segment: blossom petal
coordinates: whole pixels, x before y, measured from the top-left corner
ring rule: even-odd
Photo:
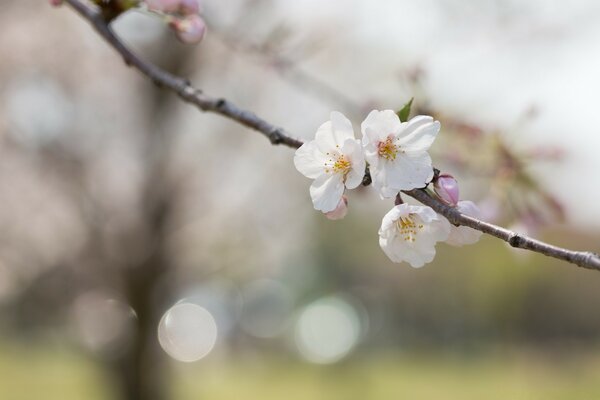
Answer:
[[[400,207],[396,206],[391,209],[382,219],[382,224],[379,230],[379,235],[386,238],[392,238],[395,234],[393,228],[397,220],[404,216],[408,214],[408,209],[405,207]]]
[[[347,156],[351,163],[351,168],[346,175],[345,186],[349,189],[353,189],[360,185],[364,176],[366,164],[360,143],[357,139],[346,139],[342,148],[342,153]]]
[[[314,208],[325,213],[332,211],[336,208],[344,192],[344,186],[342,174],[325,174],[327,175],[322,175],[315,180],[310,187],[310,194],[313,202]]]
[[[344,142],[348,139],[354,139],[354,134],[351,122],[342,114],[338,112],[333,112],[329,115],[331,119],[320,126],[316,132],[315,139],[320,149],[323,153],[330,152],[337,150],[342,147]]]
[[[405,129],[400,135],[398,139],[398,143],[406,152],[418,152],[427,151],[435,139],[440,129],[440,125],[439,121],[434,121],[432,117],[428,116],[416,116],[407,122]]]
[[[397,191],[424,187],[433,177],[433,172],[432,161],[428,153],[424,152],[423,153],[398,155],[395,161],[388,163],[386,178],[384,186]]]
[[[379,110],[372,110],[361,124],[361,127],[363,146],[370,144],[376,145],[379,141],[383,141],[391,134],[395,134],[401,131],[403,126],[395,112],[391,110],[377,111]]]
[[[315,179],[324,173],[324,165],[326,161],[326,157],[319,149],[315,141],[311,141],[304,144],[296,150],[294,157],[294,164],[297,170],[305,176],[312,179]]]
[[[414,268],[419,268],[432,261],[435,256],[435,249],[434,245],[430,245],[429,247],[421,246],[423,248],[418,248],[407,244],[403,241],[396,238],[389,239],[380,237],[380,246],[386,255],[395,263],[407,262]]]
[[[351,121],[343,114],[334,110],[330,115],[330,119],[332,123],[332,126],[334,134],[335,143],[341,147],[347,139],[355,139],[354,130]]]

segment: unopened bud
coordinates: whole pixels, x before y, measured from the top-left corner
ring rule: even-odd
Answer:
[[[204,20],[198,15],[189,15],[183,18],[174,19],[171,23],[171,27],[175,30],[177,36],[182,42],[190,44],[199,43],[203,38],[207,29]]]
[[[181,0],[144,0],[146,5],[150,10],[162,12],[167,13],[176,12],[180,5]]]
[[[346,215],[348,211],[348,201],[346,197],[347,196],[342,196],[336,208],[332,211],[325,213],[325,215],[328,219],[332,220],[336,220],[343,219]]]
[[[198,0],[180,0],[179,3],[179,12],[184,15],[186,15],[199,14],[201,9],[200,4]]]
[[[164,13],[186,15],[198,14],[201,9],[199,0],[144,0],[145,4],[150,10],[162,12]]]
[[[55,7],[58,6],[62,5],[63,1],[64,0],[49,0],[50,5],[55,6]]]
[[[459,199],[459,190],[458,183],[455,178],[451,175],[447,174],[440,174],[437,179],[434,183],[434,189],[439,198],[445,203],[453,207],[457,206]]]

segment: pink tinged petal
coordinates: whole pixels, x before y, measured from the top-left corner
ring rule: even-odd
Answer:
[[[344,192],[344,186],[341,174],[334,174],[330,175],[323,175],[317,178],[310,187],[310,193],[313,203],[315,209],[324,212],[324,213],[332,211],[336,208]]]
[[[476,243],[480,238],[482,234],[480,231],[464,226],[451,226],[450,234],[446,242],[447,243],[454,246],[461,246]],[[460,201],[457,207],[458,211],[462,213],[476,218],[480,218],[480,210],[475,203],[468,201]]]
[[[391,110],[377,111],[379,110],[372,110],[362,124],[361,123],[362,141],[364,147],[369,145],[376,146],[378,142],[383,141],[391,134],[395,135],[402,130],[403,126],[395,112]]]
[[[346,197],[347,196],[342,196],[336,208],[332,211],[324,213],[326,217],[327,218],[331,220],[338,220],[342,219],[347,215],[348,211],[348,201]]]
[[[361,183],[364,176],[366,165],[362,149],[358,140],[354,139],[346,139],[342,148],[342,153],[347,156],[351,163],[351,167],[346,176],[345,184],[348,189],[352,189],[358,187]]]
[[[404,130],[399,134],[397,143],[401,146],[403,151],[410,152],[422,152],[427,151],[435,139],[440,129],[440,125],[439,121],[434,121],[432,117],[426,116],[416,116],[407,122]]]
[[[324,165],[327,160],[324,154],[321,153],[315,141],[311,141],[304,144],[296,150],[294,157],[294,164],[297,170],[305,176],[312,179],[315,179],[324,174]]]

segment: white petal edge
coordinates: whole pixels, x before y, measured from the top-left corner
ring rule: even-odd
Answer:
[[[360,185],[364,176],[366,165],[361,145],[359,141],[355,139],[347,139],[344,143],[342,150],[343,154],[347,156],[351,163],[351,167],[346,176],[345,186],[349,189],[354,189]]]
[[[330,115],[334,137],[335,144],[342,147],[345,141],[349,139],[355,139],[354,129],[350,120],[343,114],[341,112],[333,111]]]
[[[381,187],[386,188],[387,191],[393,191],[397,192],[403,190],[409,190],[424,187],[433,177],[433,172],[432,161],[427,152],[416,154],[399,154],[394,162],[388,162],[382,163],[379,168],[385,169],[385,174],[379,173],[375,173],[375,179],[384,179],[381,183]]]
[[[315,179],[324,173],[324,164],[326,161],[325,155],[320,151],[315,141],[311,141],[303,144],[301,147],[297,149],[294,155],[294,165],[299,172],[308,178]]]
[[[362,139],[363,147],[371,144],[376,146],[377,142],[385,140],[390,134],[396,134],[402,130],[403,126],[395,112],[391,110],[385,110],[381,111],[377,110],[372,110],[361,124]]]
[[[398,144],[402,146],[402,149],[408,152],[423,152],[428,150],[439,133],[440,127],[439,121],[434,121],[432,117],[428,116],[416,116],[407,122],[405,129],[403,131],[399,136]]]

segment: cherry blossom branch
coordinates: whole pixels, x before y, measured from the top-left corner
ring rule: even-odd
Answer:
[[[143,60],[127,48],[119,38],[113,32],[108,21],[104,18],[100,10],[80,0],[65,0],[71,7],[90,23],[100,36],[122,56],[126,64],[135,68],[159,86],[168,88],[174,92],[184,101],[192,104],[203,111],[216,113],[233,120],[264,135],[274,146],[279,144],[294,148],[302,146],[303,142],[294,138],[282,128],[275,126],[251,112],[240,108],[226,99],[208,96],[198,89],[192,87],[189,81],[174,75],[154,65]],[[499,238],[514,247],[532,251],[577,265],[584,268],[600,271],[600,255],[590,252],[572,251],[549,244],[472,217],[461,213],[457,209],[447,206],[431,195],[425,189],[416,189],[403,192],[430,207],[456,225],[463,225]],[[363,184],[368,185],[371,181],[367,170]]]
[[[296,148],[302,145],[301,141],[292,137],[283,129],[273,125],[249,111],[240,108],[226,99],[208,96],[201,91],[192,87],[189,81],[169,73],[155,65],[144,61],[129,49],[125,45],[114,33],[99,9],[79,0],[64,0],[83,17],[88,20],[100,36],[120,54],[127,65],[135,68],[145,75],[157,85],[161,87],[165,87],[173,91],[184,101],[194,105],[203,111],[216,113],[233,120],[266,136],[273,145],[281,144]]]
[[[533,251],[551,257],[566,261],[587,269],[600,270],[600,256],[594,252],[573,251],[552,245],[489,223],[458,212],[455,208],[449,207],[430,195],[425,189],[413,189],[413,190],[403,192],[414,198],[420,202],[430,207],[440,214],[447,218],[452,224],[467,226],[503,240],[513,247]]]

